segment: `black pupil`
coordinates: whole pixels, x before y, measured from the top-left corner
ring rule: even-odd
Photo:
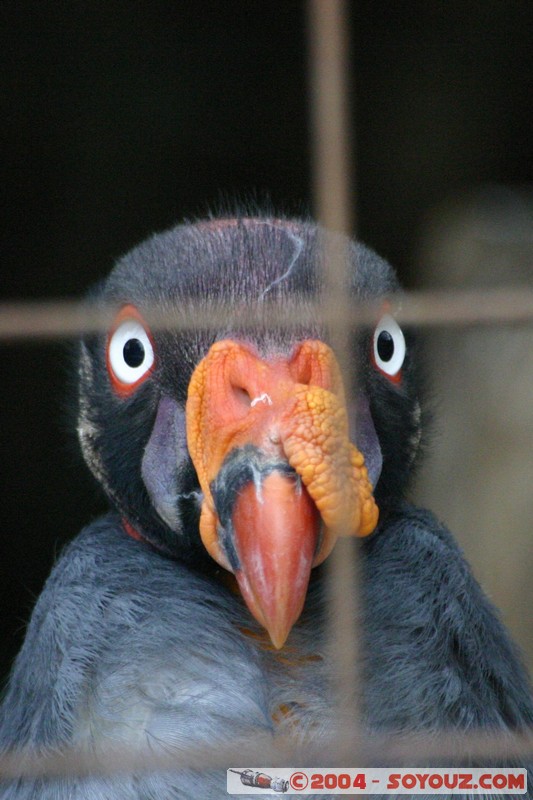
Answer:
[[[145,349],[140,339],[132,338],[125,343],[123,350],[124,359],[127,365],[133,368],[139,367],[143,363],[145,355]]]
[[[378,337],[377,344],[377,351],[381,360],[386,362],[390,361],[394,353],[394,343],[392,335],[387,331],[381,331]]]

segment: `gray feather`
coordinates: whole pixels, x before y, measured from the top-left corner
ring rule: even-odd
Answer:
[[[184,406],[190,373],[209,348],[214,335],[165,333],[157,336],[160,367],[135,396],[124,403],[110,389],[105,360],[105,336],[88,338],[81,346],[79,432],[85,458],[117,511],[92,524],[64,551],[36,605],[0,709],[0,751],[20,746],[45,752],[73,746],[95,750],[121,745],[133,752],[146,744],[156,752],[227,741],[228,737],[250,737],[290,729],[290,720],[272,722],[281,706],[291,708],[297,720],[296,735],[312,731],[316,742],[324,741],[335,726],[330,690],[336,664],[326,654],[323,572],[315,569],[304,612],[290,634],[287,650],[297,658],[280,658],[244,631],[255,627],[240,597],[227,590],[202,550],[198,535],[198,483],[185,445]],[[368,363],[368,332],[353,352],[360,354],[359,442],[368,460],[382,514],[378,530],[360,545],[363,580],[363,693],[364,725],[373,732],[524,730],[533,724],[533,707],[527,674],[494,609],[482,593],[450,533],[429,514],[401,501],[419,447],[421,432],[418,375],[409,351],[402,386],[393,388]],[[208,296],[253,304],[259,319],[271,301],[288,308],[304,304],[322,288],[319,271],[321,231],[309,222],[239,219],[180,226],[146,241],[120,261],[98,296],[104,303],[175,306]],[[212,800],[226,797],[225,772],[178,772],[107,777],[6,781],[0,784],[0,800]],[[347,248],[355,294],[363,299],[393,292],[399,288],[390,265],[355,242]],[[290,352],[302,331],[268,330],[254,341],[259,352]],[[121,524],[122,514],[160,550],[127,537]],[[238,312],[219,336],[239,334]],[[318,323],[303,335],[317,337],[324,333]]]

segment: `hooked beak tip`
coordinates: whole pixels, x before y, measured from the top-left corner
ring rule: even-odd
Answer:
[[[276,631],[269,629],[267,629],[272,643],[276,650],[281,650],[284,646],[290,632],[290,629],[286,631]]]
[[[241,593],[249,610],[254,617],[267,632],[274,647],[278,650],[282,649],[301,610],[297,609],[296,613],[291,613],[286,603],[278,603],[270,609],[270,613],[266,612],[257,593],[252,586],[245,572],[240,568],[235,574]]]
[[[254,483],[250,482],[241,491],[234,505],[232,518],[234,533],[234,543],[240,566],[235,574],[243,597],[252,614],[268,632],[274,646],[279,649],[283,646],[292,627],[302,612],[319,535],[320,519],[317,509],[307,492],[293,476],[274,471],[265,475],[262,479],[259,494]]]

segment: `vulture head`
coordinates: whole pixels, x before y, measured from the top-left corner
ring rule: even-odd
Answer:
[[[275,646],[281,647],[302,609],[313,568],[326,560],[339,535],[369,536],[404,493],[420,442],[420,410],[411,342],[387,310],[385,298],[399,288],[391,266],[360,244],[344,241],[353,298],[359,301],[385,299],[374,325],[354,332],[349,355],[357,376],[357,386],[345,386],[322,322],[286,326],[268,321],[273,309],[288,315],[317,301],[323,289],[324,232],[312,222],[242,217],[188,223],[150,238],[121,259],[96,293],[97,301],[114,310],[114,320],[107,334],[86,336],[80,347],[78,430],[84,457],[122,518],[126,531],[200,570],[232,572],[251,614],[266,628]],[[217,314],[218,327],[161,329],[149,325],[153,308],[177,315],[198,307]],[[243,308],[257,319],[257,327],[243,324]]]

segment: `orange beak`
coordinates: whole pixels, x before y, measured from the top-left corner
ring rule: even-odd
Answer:
[[[249,610],[268,631],[274,645],[281,649],[304,604],[311,570],[329,555],[339,535],[366,536],[374,530],[379,516],[362,455],[348,439],[348,421],[340,372],[332,351],[322,342],[309,340],[301,343],[290,359],[261,360],[248,346],[232,341],[216,342],[196,369],[190,381],[186,412],[188,446],[204,496],[199,531],[207,551],[220,564],[234,573]]]

